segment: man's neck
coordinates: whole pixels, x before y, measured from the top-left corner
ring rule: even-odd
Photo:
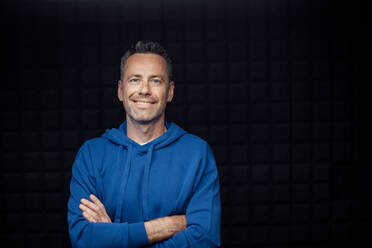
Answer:
[[[164,122],[164,118],[160,118],[160,119],[154,122],[148,123],[139,123],[134,121],[127,117],[127,136],[131,139],[137,143],[141,145],[148,143],[157,138],[167,131],[167,129]]]

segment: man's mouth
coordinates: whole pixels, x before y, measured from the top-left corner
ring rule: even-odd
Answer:
[[[154,104],[154,102],[152,101],[138,100],[133,100],[136,104],[141,105],[145,105],[143,106]]]

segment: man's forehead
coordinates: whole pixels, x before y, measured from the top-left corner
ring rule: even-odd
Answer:
[[[129,56],[127,61],[126,66],[130,63],[131,64],[135,64],[140,63],[138,64],[145,63],[155,63],[164,66],[166,65],[166,63],[165,59],[161,56],[157,54],[151,53],[136,53],[130,56]]]
[[[128,75],[131,74],[152,73],[157,72],[154,74],[166,74],[167,72],[167,67],[165,59],[159,55],[150,53],[135,53],[129,57],[125,65],[124,66],[124,74]]]

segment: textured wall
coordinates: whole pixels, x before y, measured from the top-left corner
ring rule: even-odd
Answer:
[[[1,224],[7,229],[1,233],[16,247],[69,247],[66,220],[66,207],[71,166],[76,152],[84,140],[102,134],[106,128],[118,126],[124,119],[124,113],[116,95],[120,58],[129,45],[140,39],[157,40],[167,48],[174,61],[176,88],[175,100],[167,109],[167,119],[206,139],[213,148],[220,172],[223,209],[222,247],[326,247],[331,244],[348,247],[365,247],[370,238],[367,232],[368,205],[370,201],[371,151],[368,115],[370,115],[364,54],[367,48],[367,24],[361,1],[343,3],[321,0],[255,0],[245,1],[209,0],[165,0],[161,1],[109,0],[104,1],[82,0],[20,0],[3,3],[5,21],[4,38],[8,43],[3,48],[6,62],[1,91]]]

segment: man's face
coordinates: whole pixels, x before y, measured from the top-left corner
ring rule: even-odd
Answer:
[[[119,100],[123,103],[126,113],[127,120],[130,119],[133,121],[141,123],[148,123],[159,120],[160,118],[164,119],[166,104],[172,100],[174,91],[174,82],[169,82],[166,61],[160,56],[156,54],[146,53],[137,53],[130,56],[126,62],[122,79],[118,84],[118,94]]]

